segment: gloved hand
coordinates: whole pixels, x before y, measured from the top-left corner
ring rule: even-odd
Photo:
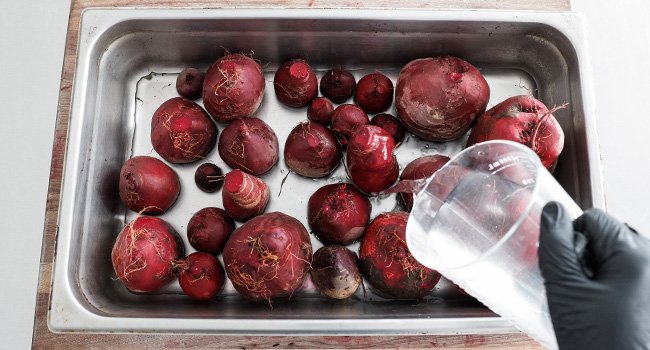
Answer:
[[[623,350],[650,349],[650,240],[637,234],[634,230],[598,209],[590,209],[573,222],[559,203],[551,202],[544,207],[541,220],[539,250],[539,266],[545,282],[550,313],[560,350],[578,349],[583,350]],[[574,242],[577,231],[587,238],[586,252],[590,258],[585,260],[594,273],[592,278],[588,277],[581,263],[582,258],[576,252]]]

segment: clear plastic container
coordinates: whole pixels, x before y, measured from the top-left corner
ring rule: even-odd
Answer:
[[[415,197],[406,232],[407,244],[414,257],[425,266],[437,270],[498,314],[510,320],[517,327],[548,348],[558,349],[548,309],[543,280],[538,267],[537,250],[542,207],[549,201],[559,201],[574,219],[583,212],[541,163],[537,155],[529,147],[510,141],[489,141],[466,148],[427,180],[426,186]]]

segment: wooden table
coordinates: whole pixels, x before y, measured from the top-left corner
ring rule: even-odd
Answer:
[[[190,7],[213,8],[252,7],[309,8],[415,8],[432,9],[469,8],[498,9],[551,10],[559,11],[570,10],[570,0],[374,0],[254,0],[222,1],[134,0],[73,0],[70,12],[54,139],[42,250],[41,254],[33,342],[35,348],[113,347],[122,349],[133,348],[204,348],[211,347],[248,349],[253,348],[366,348],[370,347],[391,348],[428,348],[465,349],[488,348],[511,349],[540,349],[539,345],[523,334],[460,335],[452,336],[362,336],[358,337],[342,336],[234,336],[209,335],[56,333],[50,331],[47,324],[52,278],[52,269],[56,250],[57,226],[64,154],[66,147],[73,76],[75,67],[80,20],[82,11],[91,7]]]

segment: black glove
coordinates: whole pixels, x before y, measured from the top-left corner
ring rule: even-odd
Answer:
[[[573,222],[559,203],[551,202],[544,207],[541,220],[539,251],[539,266],[545,281],[548,302],[552,321],[560,349],[609,350],[650,349],[650,240],[639,235],[631,228],[598,209],[590,209]],[[575,241],[582,234],[586,239],[585,252],[577,251]],[[593,271],[593,277],[589,277],[589,271]]]

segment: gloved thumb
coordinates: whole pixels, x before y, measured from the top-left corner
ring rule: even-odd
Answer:
[[[579,260],[574,248],[574,237],[573,222],[567,215],[563,207],[558,202],[549,202],[544,206],[541,217],[539,247],[538,251],[539,259],[539,264],[542,275],[547,282],[572,281],[581,281],[587,279],[581,268]]]

